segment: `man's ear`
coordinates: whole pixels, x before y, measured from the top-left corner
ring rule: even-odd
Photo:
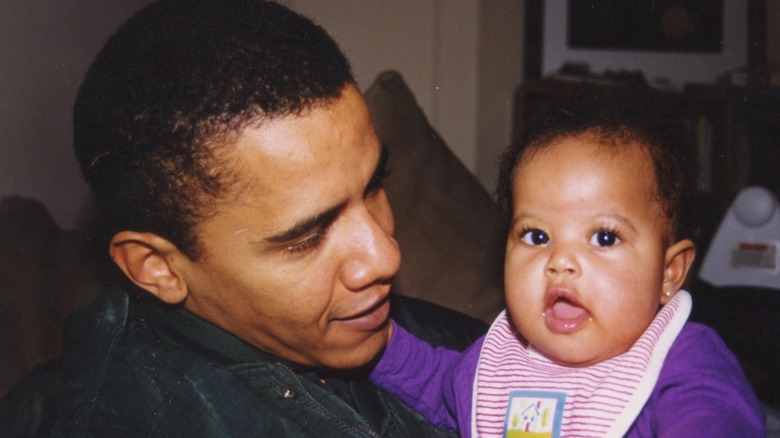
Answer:
[[[188,290],[186,282],[174,264],[174,260],[178,257],[185,257],[173,243],[155,234],[129,231],[123,231],[116,234],[111,240],[109,247],[110,256],[116,264],[133,283],[157,297],[164,302],[174,304],[182,302],[187,296]]]
[[[665,266],[663,280],[663,289],[661,292],[661,303],[666,304],[682,287],[695,258],[695,245],[690,239],[683,239],[673,244],[667,249],[665,257]]]

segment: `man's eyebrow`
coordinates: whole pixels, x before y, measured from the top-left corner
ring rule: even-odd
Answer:
[[[316,229],[321,228],[333,222],[343,210],[346,206],[345,202],[323,212],[297,222],[291,228],[271,236],[263,240],[270,243],[284,243],[289,242],[306,235]]]
[[[346,201],[328,210],[308,218],[299,221],[290,228],[274,235],[265,238],[264,241],[270,243],[283,243],[292,241],[305,235],[334,221],[336,218],[346,206]],[[389,152],[383,143],[382,146],[380,156],[373,174],[367,189],[379,184],[387,172],[386,168]]]

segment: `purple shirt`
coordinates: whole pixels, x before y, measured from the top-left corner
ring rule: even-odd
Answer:
[[[627,437],[669,436],[673,437],[696,436],[713,436],[766,437],[764,414],[736,359],[713,329],[689,321],[684,327],[669,351],[655,386],[645,406],[628,432]],[[394,334],[384,354],[371,375],[371,380],[379,387],[394,394],[437,426],[452,430],[459,430],[462,436],[471,436],[471,407],[476,367],[484,337],[462,353],[431,347],[396,325]]]

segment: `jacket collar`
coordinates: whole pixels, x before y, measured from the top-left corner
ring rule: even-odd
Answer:
[[[170,306],[159,302],[152,297],[148,298],[137,295],[136,300],[140,312],[165,336],[175,343],[210,359],[222,365],[230,365],[244,363],[264,362],[283,363],[294,369],[299,368],[295,364],[258,349],[219,327],[201,318],[179,306]]]

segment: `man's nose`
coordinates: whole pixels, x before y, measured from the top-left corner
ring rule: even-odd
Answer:
[[[360,208],[350,222],[351,229],[349,233],[348,250],[342,273],[342,281],[347,288],[354,291],[360,291],[375,283],[389,281],[397,272],[400,266],[400,251],[397,243],[393,236],[394,228],[393,218],[388,205]]]

